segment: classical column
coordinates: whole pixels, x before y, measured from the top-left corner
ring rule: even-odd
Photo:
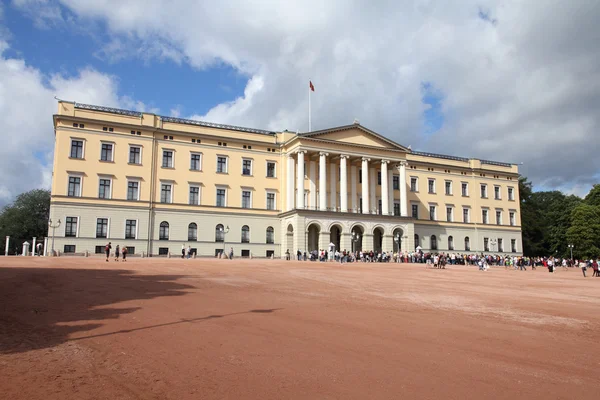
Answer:
[[[310,168],[309,175],[309,201],[308,208],[313,210],[317,210],[317,201],[316,178],[317,174],[316,169],[316,161],[310,161],[309,164]]]
[[[324,212],[327,208],[327,200],[326,177],[326,158],[328,155],[328,153],[320,152],[319,167],[319,209]]]
[[[382,215],[389,215],[389,193],[388,182],[389,184],[387,166],[389,161],[387,160],[381,160],[381,188],[382,210]]]
[[[331,162],[330,167],[330,202],[332,211],[336,211],[337,203],[337,178],[336,180],[337,174],[337,166]]]
[[[352,202],[351,204],[352,208],[352,212],[358,212],[358,208],[357,199],[358,198],[357,191],[357,168],[355,165],[351,165],[350,169],[351,173],[350,175],[351,185],[351,196]]]
[[[295,184],[294,177],[295,161],[292,155],[289,153],[287,161],[287,183],[286,200],[287,206],[286,208],[288,212],[294,208],[294,202]]]
[[[378,206],[377,202],[376,193],[377,188],[378,184],[377,177],[377,172],[375,168],[370,168],[369,171],[369,179],[370,183],[369,190],[369,199],[370,209],[372,210],[377,210]],[[378,213],[375,211],[374,214]]]
[[[363,214],[370,214],[369,201],[369,163],[370,159],[363,157],[362,160],[362,168],[361,172],[362,176],[362,210]]]
[[[400,178],[399,176],[400,192],[400,204],[401,216],[408,217],[407,202],[406,176],[406,170],[407,162],[403,161],[398,166]]]
[[[394,216],[394,204],[395,206],[394,197],[394,193],[393,178],[394,174],[393,173],[393,169],[391,169],[388,173],[388,193],[390,214]]]
[[[305,205],[304,200],[304,178],[305,174],[304,167],[304,157],[305,151],[298,151],[297,156],[297,196],[296,207],[299,209],[304,209]]]
[[[341,212],[348,212],[348,204],[347,181],[347,158],[349,157],[343,154],[340,158],[340,204]]]

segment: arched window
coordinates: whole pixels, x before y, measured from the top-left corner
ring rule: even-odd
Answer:
[[[246,225],[245,224],[242,228],[241,233],[241,242],[244,243],[249,243],[250,241],[250,230],[248,226]]]
[[[453,236],[449,236],[448,239],[448,250],[454,250]]]
[[[419,235],[417,234],[414,235],[415,249],[420,246]]]
[[[225,234],[224,231],[224,227],[222,224],[218,224],[215,229],[215,242],[224,242],[224,238]]]
[[[164,221],[160,223],[159,236],[159,240],[169,240],[169,223],[165,221]]]
[[[188,241],[197,241],[197,224],[195,223],[190,223],[188,227]]]
[[[266,243],[269,244],[274,244],[274,231],[273,227],[268,227],[266,230]]]
[[[431,247],[430,245],[431,250],[437,250],[438,248],[437,243],[437,239],[435,235],[431,235]]]
[[[470,251],[470,241],[469,237],[465,237],[465,241],[464,239],[465,245],[465,251]]]

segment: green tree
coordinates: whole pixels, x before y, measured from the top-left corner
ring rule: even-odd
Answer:
[[[27,240],[31,243],[32,238],[36,237],[40,240],[47,235],[50,201],[50,192],[46,190],[37,189],[20,194],[13,203],[5,207],[0,214],[0,251],[3,253],[5,246],[5,237],[10,235],[10,254],[15,254],[19,252],[23,242]]]
[[[573,252],[575,257],[594,258],[600,256],[600,249],[598,246],[600,243],[600,207],[582,203],[573,209],[571,216],[571,224],[566,233],[567,241],[575,246]]]
[[[535,256],[545,253],[543,246],[544,232],[542,226],[542,217],[539,209],[533,196],[533,192],[532,183],[527,181],[527,177],[519,177],[519,188],[521,219],[523,247],[523,253],[527,256]]]
[[[570,252],[567,246],[566,231],[571,225],[571,214],[573,209],[581,203],[581,199],[573,195],[567,196],[559,191],[533,192],[532,200],[539,213],[539,226],[542,232],[543,238],[541,243],[542,249],[542,254],[551,255],[549,254],[565,257],[569,256]]]
[[[600,206],[600,184],[595,184],[590,191],[586,197],[585,196],[584,202],[587,204],[595,206]]]

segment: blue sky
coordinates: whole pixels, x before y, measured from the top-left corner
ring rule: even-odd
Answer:
[[[11,144],[0,148],[0,207],[25,190],[50,185],[53,150],[51,116],[57,107],[53,95],[70,100],[271,130],[306,131],[308,79],[312,79],[316,89],[312,97],[313,130],[348,124],[356,119],[369,128],[415,150],[525,164],[518,170],[540,188],[584,195],[600,176],[600,160],[594,150],[600,146],[600,46],[600,9],[593,2],[546,7],[545,2],[507,2],[500,0],[472,0],[385,2],[334,0],[277,1],[259,0],[232,0],[225,6],[197,0],[5,0],[0,3],[0,117],[4,122],[2,137]]]
[[[102,53],[101,49],[110,39],[107,34],[105,24],[100,22],[87,26],[87,29],[68,24],[39,28],[35,22],[15,6],[5,8],[5,25],[11,33],[10,41],[11,46],[6,55],[10,57],[23,58],[27,63],[48,75],[59,74],[67,76],[75,76],[81,68],[90,67],[117,78],[120,95],[143,102],[149,109],[158,108],[160,113],[168,116],[174,108],[183,116],[197,114],[203,115],[215,105],[232,100],[243,94],[248,78],[231,67],[221,63],[204,70],[195,69],[185,62],[178,63],[170,59],[149,61],[134,57],[116,60]]]

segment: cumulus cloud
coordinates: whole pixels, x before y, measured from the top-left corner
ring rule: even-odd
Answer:
[[[0,118],[3,122],[2,131],[3,146],[0,146],[0,168],[2,175],[0,182],[0,207],[10,202],[19,193],[36,188],[50,188],[54,143],[54,135],[51,117],[57,110],[55,95],[61,98],[85,103],[102,104],[119,107],[123,101],[118,97],[116,78],[88,68],[80,70],[78,75],[69,77],[58,75],[47,76],[21,59],[6,57],[3,52],[9,47],[8,43],[0,41]]]
[[[600,96],[600,8],[593,2],[468,0],[441,2],[418,0],[403,2],[375,2],[364,0],[345,0],[290,2],[232,1],[218,7],[193,0],[59,0],[63,7],[82,21],[104,21],[117,46],[113,46],[118,57],[128,53],[141,58],[138,48],[151,48],[150,57],[166,57],[201,68],[227,63],[249,79],[243,96],[215,107],[201,117],[218,122],[272,129],[307,130],[307,92],[308,78],[316,85],[313,101],[313,129],[350,123],[358,117],[362,124],[406,145],[422,150],[524,163],[520,170],[539,186],[577,191],[597,180],[600,162],[597,156]],[[424,100],[424,85],[439,98],[439,112],[444,122],[440,129],[430,133],[424,115],[430,106]],[[110,54],[110,44],[102,50]]]

